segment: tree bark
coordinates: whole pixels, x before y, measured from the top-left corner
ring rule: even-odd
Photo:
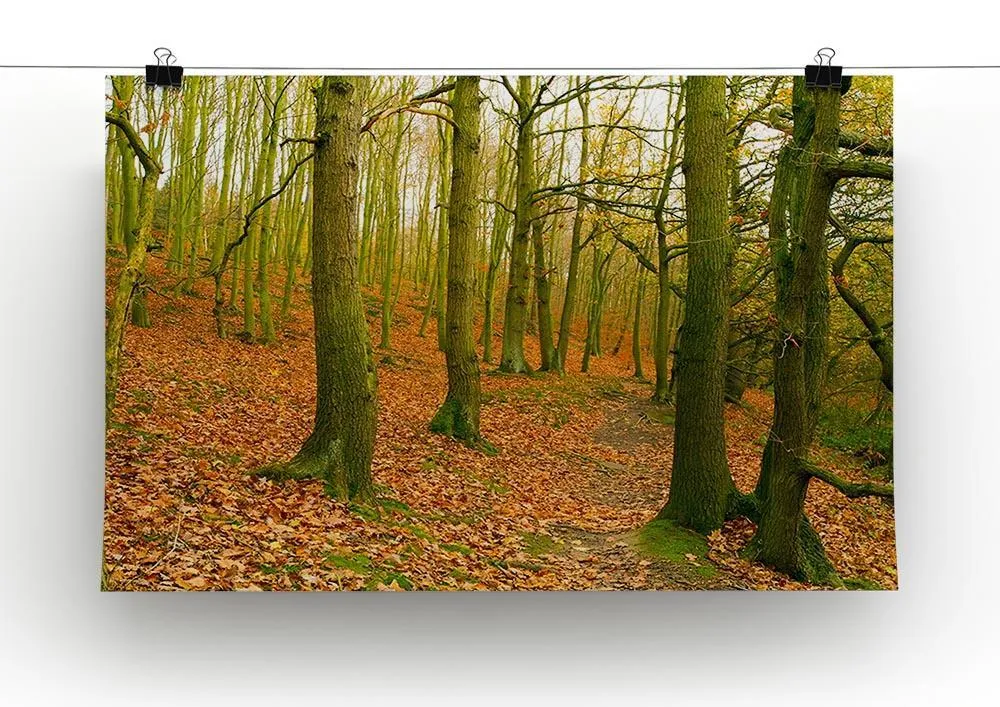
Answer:
[[[835,154],[838,142],[840,95],[836,89],[806,89],[796,80],[796,139],[779,156],[769,214],[770,245],[775,266],[777,331],[774,359],[774,417],[763,455],[761,475],[755,493],[760,511],[759,525],[749,547],[750,556],[798,579],[824,584],[839,583],[819,538],[804,515],[804,504],[810,476],[803,467],[815,426],[813,377],[825,368],[826,324],[815,319],[826,315],[817,291],[826,291],[826,226],[835,180],[823,166],[824,157]],[[795,228],[789,231],[789,216]]]
[[[586,202],[578,197],[576,201],[571,236],[571,241],[563,307],[560,318],[559,333],[556,355],[556,365],[559,372],[564,374],[566,363],[571,329],[576,306],[579,275],[579,263],[582,249],[581,238],[586,210]],[[585,94],[581,94],[578,99],[581,112],[581,145],[578,182],[584,183],[588,178],[589,143],[588,134],[589,112],[589,97]]]
[[[654,341],[655,386],[652,399],[657,402],[669,402],[672,396],[671,387],[670,346],[672,337],[670,301],[672,297],[669,265],[672,258],[671,248],[667,240],[669,233],[664,214],[675,170],[680,143],[681,110],[687,85],[682,82],[672,116],[667,120],[671,136],[666,161],[664,178],[654,211],[654,217],[657,234],[657,249],[658,257],[656,327]],[[667,147],[667,130],[664,134],[664,146]]]
[[[124,133],[119,129],[117,141],[117,150],[120,160],[121,204],[119,218],[121,231],[120,238],[125,243],[127,256],[131,254],[136,242],[136,232],[138,225],[138,215],[137,210],[139,183],[135,169],[135,153]],[[113,79],[113,86],[120,114],[126,117],[131,106],[134,90],[134,78],[125,76]],[[131,323],[136,326],[149,328],[152,324],[146,303],[145,290],[140,287],[133,293],[130,308]]]
[[[105,117],[107,122],[116,126],[126,138],[130,154],[137,155],[143,170],[138,196],[136,227],[133,232],[133,243],[116,285],[110,310],[107,317],[105,349],[106,369],[106,393],[105,406],[106,424],[111,421],[119,380],[125,329],[130,306],[143,276],[147,251],[151,240],[154,205],[157,183],[162,170],[160,162],[150,153],[133,127],[122,114],[108,112]]]
[[[480,101],[478,76],[458,76],[451,100],[455,126],[453,130],[452,168],[448,224],[447,303],[446,307],[447,341],[445,351],[448,379],[448,392],[445,400],[430,423],[431,430],[474,444],[480,443],[480,378],[473,331],[473,314],[475,303],[475,285],[474,250],[479,218],[479,206],[476,192],[481,168],[480,157]]]
[[[551,284],[545,258],[543,235],[543,224],[541,219],[535,218],[532,223],[532,240],[534,256],[535,293],[537,306],[538,334],[540,350],[540,371],[551,371],[557,368],[555,360],[555,351],[553,343],[553,326],[551,308]]]
[[[524,353],[524,338],[527,320],[531,272],[528,260],[528,249],[533,211],[534,171],[534,117],[528,102],[532,93],[532,81],[530,76],[519,76],[518,81],[519,93],[523,98],[519,101],[516,158],[516,204],[507,293],[505,305],[504,324],[500,371],[512,373],[525,373],[530,372]]]
[[[697,76],[687,80],[684,168],[688,240],[687,312],[679,344],[675,439],[669,501],[658,516],[703,533],[720,527],[725,519],[730,495],[734,488],[727,464],[724,425],[724,387],[727,351],[728,305],[727,267],[729,243],[727,186],[725,81],[723,77]]]
[[[377,377],[359,282],[357,202],[359,144],[362,113],[360,104],[368,78],[360,76],[327,76],[316,90],[316,151],[313,171],[312,292],[315,327],[317,392],[314,428],[297,455],[288,463],[263,468],[257,473],[274,478],[320,478],[326,482],[328,492],[339,498],[366,500],[372,497],[371,463],[375,437]]]
[[[641,331],[642,307],[645,291],[645,270],[640,266],[638,268],[638,279],[633,321],[632,330],[632,355],[633,361],[634,377],[641,380],[645,379],[642,362],[642,350],[640,338]]]

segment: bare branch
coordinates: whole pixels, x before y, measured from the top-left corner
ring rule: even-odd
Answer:
[[[845,480],[833,473],[819,467],[804,459],[798,459],[799,467],[803,473],[810,477],[818,479],[832,486],[849,498],[858,498],[875,496],[892,499],[894,495],[894,485],[884,485],[872,483],[853,483]]]

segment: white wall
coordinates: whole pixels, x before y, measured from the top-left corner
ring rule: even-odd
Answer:
[[[997,664],[997,556],[993,522],[1000,488],[997,459],[997,257],[1000,71],[900,71],[896,73],[896,465],[900,592],[894,593],[564,595],[101,595],[98,590],[103,460],[102,400],[104,71],[0,70],[0,366],[2,642],[0,693],[8,704],[172,705],[177,704],[286,704],[374,693],[427,704],[539,702],[713,704],[995,704],[989,682]],[[466,2],[446,11],[427,2],[309,3],[287,0],[213,7],[204,2],[62,3],[25,2],[4,8],[0,29],[0,63],[145,64],[154,46],[167,43],[185,65],[408,67],[551,67],[796,66],[810,61],[815,48],[833,43],[844,65],[999,63],[992,22],[974,1],[896,12],[871,2],[685,3],[683,11],[662,2],[607,3]],[[464,18],[475,26],[455,42],[450,34]]]

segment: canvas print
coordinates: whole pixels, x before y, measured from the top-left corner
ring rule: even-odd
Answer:
[[[834,87],[809,86],[802,76],[465,75],[247,76],[185,76],[181,89],[148,88],[138,76],[106,79],[106,471],[101,588],[110,591],[239,590],[725,590],[896,589],[893,491],[893,109],[891,76],[855,76]]]

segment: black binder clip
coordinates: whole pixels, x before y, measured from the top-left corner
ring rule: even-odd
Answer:
[[[824,88],[834,88],[846,91],[843,79],[847,78],[847,87],[850,83],[850,78],[842,76],[843,66],[832,66],[832,60],[836,53],[832,48],[825,47],[818,50],[815,56],[815,65],[805,66],[805,82],[807,87]]]
[[[153,52],[157,60],[157,65],[146,65],[146,87],[180,88],[182,84],[183,68],[174,64],[176,58],[168,48],[160,47]]]

